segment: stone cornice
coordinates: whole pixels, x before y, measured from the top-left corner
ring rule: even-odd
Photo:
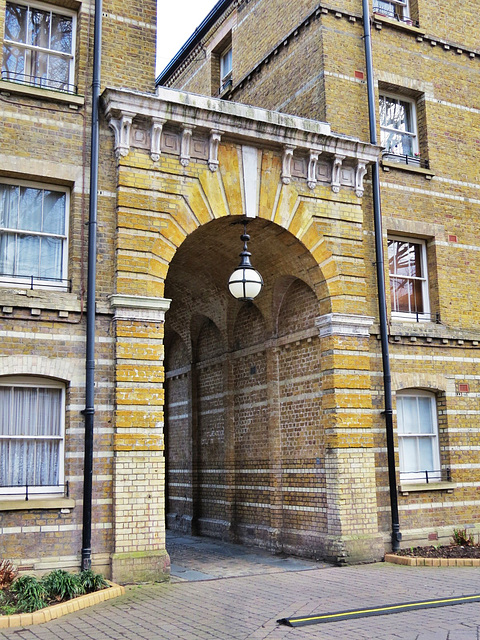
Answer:
[[[331,133],[330,125],[326,123],[236,103],[162,87],[158,87],[156,95],[136,93],[124,90],[106,89],[102,96],[103,106],[109,122],[116,122],[122,118],[146,118],[183,127],[191,127],[196,130],[214,131],[241,139],[272,145],[289,145],[299,149],[336,155],[344,155],[348,158],[360,159],[368,163],[374,162],[379,156],[381,147],[377,147],[354,138]],[[122,147],[126,143],[122,138]]]
[[[156,95],[135,93],[130,91],[106,89],[102,97],[104,110],[109,124],[115,135],[115,150],[118,158],[127,156],[132,147],[148,149],[152,160],[156,163],[164,152],[178,155],[182,166],[187,168],[192,157],[205,160],[212,172],[218,168],[218,144],[226,138],[238,143],[249,144],[258,147],[279,149],[283,156],[282,183],[289,184],[292,177],[304,177],[310,189],[314,189],[318,181],[330,183],[333,191],[337,194],[341,186],[352,187],[358,197],[362,197],[364,192],[363,182],[367,169],[367,165],[377,161],[382,148],[355,138],[332,133],[328,123],[312,120],[241,104],[165,88],[159,87]],[[305,158],[304,172],[293,169],[293,154],[298,158]],[[193,139],[199,139],[204,156],[193,151]]]
[[[126,320],[150,322],[164,322],[165,312],[169,309],[171,302],[169,299],[121,294],[114,294],[109,296],[110,304],[114,312],[114,318],[117,320]]]

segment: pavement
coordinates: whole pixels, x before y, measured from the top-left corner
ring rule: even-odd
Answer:
[[[281,618],[310,616],[323,613],[368,608],[381,605],[475,594],[480,593],[480,569],[472,567],[409,567],[385,563],[340,567],[283,556],[272,555],[263,551],[201,538],[169,535],[167,545],[172,561],[172,579],[170,583],[128,586],[124,596],[45,624],[0,632],[0,640],[300,640],[308,639],[349,640],[480,640],[480,602],[293,628],[276,623]]]

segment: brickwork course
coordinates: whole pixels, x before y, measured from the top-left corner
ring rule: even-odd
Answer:
[[[94,456],[93,565],[118,582],[166,578],[169,570],[164,523],[176,531],[256,544],[271,550],[344,563],[378,560],[390,549],[390,513],[370,166],[380,158],[384,250],[389,236],[418,245],[427,276],[423,289],[426,314],[396,314],[387,295],[394,411],[399,391],[429,392],[437,424],[435,482],[410,482],[401,474],[396,412],[394,418],[400,525],[405,545],[449,540],[455,527],[480,535],[478,405],[480,332],[476,320],[479,291],[473,284],[479,272],[477,142],[479,55],[471,28],[478,20],[472,3],[440,10],[423,0],[412,0],[399,19],[372,12],[372,41],[376,98],[388,96],[409,112],[415,152],[400,159],[369,143],[366,77],[361,1],[324,3],[227,0],[155,88],[155,2],[104,3],[97,274],[96,402]],[[9,184],[58,185],[69,193],[67,291],[17,285],[0,288],[2,345],[0,383],[30,376],[61,381],[65,392],[64,471],[70,495],[56,499],[0,500],[0,537],[5,554],[26,569],[78,568],[82,528],[85,305],[93,3],[85,2],[76,10],[75,93],[59,92],[4,79],[0,83],[0,174]],[[228,277],[238,263],[242,217],[248,217],[249,251],[266,285],[254,303],[239,303],[228,294]],[[232,45],[232,80],[220,88],[220,57]],[[0,3],[0,34],[7,4]],[[393,285],[385,260],[387,291]]]

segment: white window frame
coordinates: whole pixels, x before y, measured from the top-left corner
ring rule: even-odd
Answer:
[[[0,441],[10,440],[56,440],[58,443],[58,485],[54,485],[28,486],[28,497],[45,498],[50,496],[57,497],[59,494],[64,495],[65,491],[64,487],[65,477],[64,473],[65,429],[65,402],[66,388],[64,383],[53,379],[41,377],[27,376],[10,376],[6,377],[0,377],[0,387],[47,389],[58,389],[61,391],[59,413],[59,436],[13,436],[0,433]],[[26,494],[26,488],[24,484],[17,487],[6,487],[0,485],[0,495],[2,500],[9,499],[17,500]]]
[[[412,150],[413,155],[396,153],[394,149],[385,148],[385,153],[389,154],[388,160],[408,163],[419,166],[420,162],[418,138],[418,129],[416,103],[414,99],[400,94],[392,94],[388,92],[379,91],[379,107],[381,138],[385,135],[391,133],[404,136],[411,140]],[[382,100],[387,98],[394,101],[406,103],[409,105],[412,127],[412,131],[403,131],[391,126],[383,125],[381,121],[381,113],[380,104]],[[383,145],[383,141],[380,143]]]
[[[385,15],[393,19],[399,18],[403,21],[408,22],[410,18],[409,5],[409,0],[373,0],[373,12],[381,15]]]
[[[220,56],[220,77],[221,89],[224,85],[232,76],[233,60],[232,45],[230,44],[223,52]]]
[[[3,226],[1,210],[0,211],[0,235],[6,233],[20,235],[31,235],[41,237],[45,237],[58,238],[62,240],[62,257],[60,278],[47,279],[33,274],[29,277],[25,276],[18,276],[14,273],[8,274],[4,274],[0,273],[0,287],[6,287],[43,289],[55,291],[68,291],[68,264],[69,234],[70,190],[59,185],[21,180],[14,180],[7,178],[0,177],[0,184],[51,191],[65,194],[64,230],[63,234],[44,233],[25,229],[13,229]]]
[[[396,395],[397,408],[396,412],[397,416],[397,426],[398,444],[400,468],[400,481],[406,484],[415,483],[426,483],[427,479],[425,471],[430,472],[428,475],[428,482],[441,482],[440,451],[438,433],[437,400],[434,393],[420,389],[409,389],[398,391]],[[430,433],[422,433],[419,429],[413,430],[408,430],[408,425],[404,424],[404,414],[402,400],[406,398],[417,398],[417,419],[419,419],[418,402],[418,398],[428,398],[430,402],[430,412],[432,420]],[[419,446],[422,439],[430,439],[432,447],[432,463],[433,469],[425,469],[421,462],[421,455]],[[415,444],[416,456],[418,464],[414,465],[416,469],[409,469],[406,460],[406,455],[404,451],[405,443],[408,439],[413,440]]]
[[[45,11],[49,11],[58,16],[67,16],[72,18],[72,40],[70,53],[62,52],[52,49],[7,39],[6,34],[4,36],[4,46],[2,54],[2,79],[56,91],[71,93],[76,93],[75,80],[75,61],[76,47],[77,13],[74,11],[66,8],[39,2],[19,1],[15,1],[7,0],[8,4],[26,7],[29,13],[31,9],[39,9]],[[63,83],[51,79],[39,77],[35,77],[32,73],[27,73],[33,71],[32,64],[32,58],[34,53],[47,56],[50,55],[64,59],[68,62],[68,83]],[[5,44],[21,50],[25,51],[25,62],[23,78],[13,72],[9,72],[5,65]]]
[[[421,283],[421,290],[423,306],[423,310],[421,313],[414,310],[408,312],[396,310],[393,303],[391,309],[392,318],[413,321],[420,320],[427,321],[431,321],[429,297],[428,270],[426,246],[426,241],[422,239],[414,238],[406,236],[400,236],[388,234],[387,241],[396,241],[404,243],[414,244],[420,246],[420,263],[422,276],[410,276],[396,275],[390,271],[390,260],[389,263],[390,294],[390,299],[392,298],[393,286],[393,278],[403,278]]]

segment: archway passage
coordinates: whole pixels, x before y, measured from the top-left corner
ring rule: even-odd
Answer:
[[[305,555],[315,555],[326,532],[325,447],[321,416],[321,348],[316,318],[328,310],[328,299],[321,271],[309,252],[292,234],[273,223],[258,218],[249,222],[251,261],[264,277],[265,287],[255,303],[240,303],[230,296],[227,285],[229,275],[237,265],[242,244],[239,239],[242,230],[231,217],[216,220],[196,230],[181,245],[170,264],[165,293],[173,302],[166,318],[166,394],[167,526],[173,530],[259,544],[274,549],[290,550]]]

